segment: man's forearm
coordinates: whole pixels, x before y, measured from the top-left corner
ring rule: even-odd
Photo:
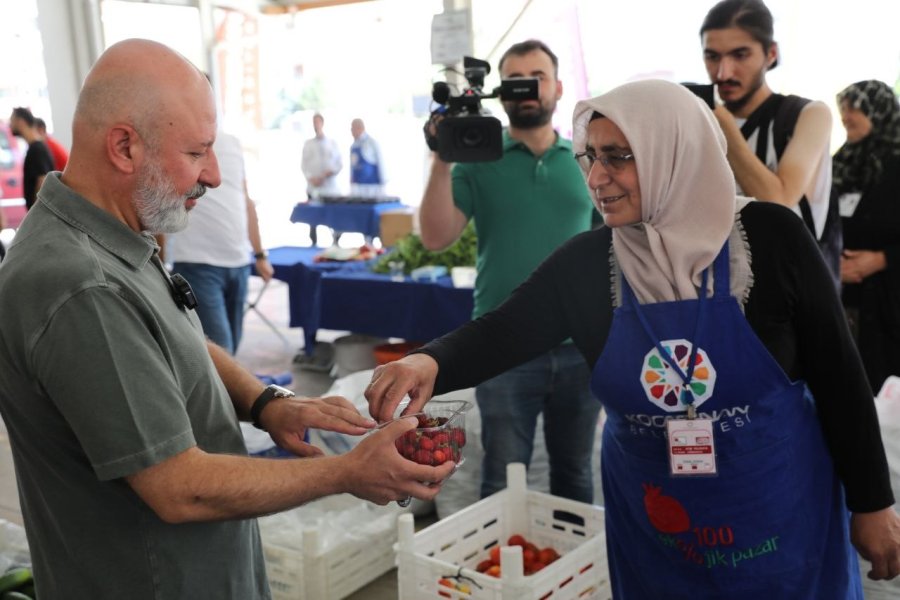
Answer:
[[[718,106],[714,112],[726,137],[727,145],[727,158],[737,181],[744,195],[766,201],[776,202],[792,208],[800,199],[790,202],[786,197],[783,184],[776,173],[771,172],[766,165],[758,159],[743,136],[732,115],[722,106]]]
[[[444,162],[435,156],[429,178],[419,210],[420,228],[423,245],[430,250],[439,250],[445,248],[451,244],[458,238],[465,226],[466,222],[465,215],[454,205],[452,190],[451,164]]]
[[[262,382],[233,359],[226,350],[211,342],[207,342],[208,351],[216,369],[228,392],[240,420],[250,420],[250,409],[252,404],[265,388]]]
[[[250,518],[280,511],[329,495],[346,491],[345,474],[349,471],[340,464],[347,461],[341,457],[322,457],[292,460],[255,458],[207,453],[195,447],[127,478],[130,485],[143,500],[166,522],[179,523]]]

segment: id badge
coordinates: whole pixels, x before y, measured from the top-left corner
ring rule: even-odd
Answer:
[[[671,476],[717,475],[717,470],[713,430],[713,420],[704,418],[693,419],[671,419],[667,421],[668,450]]]
[[[839,213],[841,217],[848,218],[853,216],[861,198],[861,193],[857,192],[849,193],[842,194],[839,198]]]

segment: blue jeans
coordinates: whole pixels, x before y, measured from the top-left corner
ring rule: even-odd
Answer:
[[[232,354],[236,352],[242,333],[242,327],[250,268],[249,264],[241,267],[227,268],[198,263],[175,262],[172,270],[182,275],[190,284],[198,301],[196,310],[201,322],[206,336],[212,341]]]
[[[550,491],[554,495],[589,503],[593,502],[592,454],[601,404],[589,390],[591,371],[574,344],[564,344],[550,352],[506,372],[476,387],[476,398],[482,418],[482,440],[484,451],[481,492],[482,499],[506,487],[506,464],[519,461],[529,466],[532,454],[537,417],[543,410],[544,432],[550,467]]]

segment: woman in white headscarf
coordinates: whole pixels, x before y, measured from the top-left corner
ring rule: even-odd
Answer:
[[[870,389],[825,264],[801,220],[782,206],[736,197],[723,136],[708,108],[683,87],[663,81],[632,82],[576,106],[574,146],[606,226],[575,237],[547,259],[504,305],[397,362],[377,369],[366,394],[374,417],[387,420],[405,393],[411,395],[410,411],[418,410],[433,395],[475,384],[571,337],[594,370],[592,389],[607,410],[602,453],[609,561],[615,598],[726,598],[845,599],[862,597],[850,535],[862,554],[873,558],[872,578],[893,578],[900,572],[900,518],[890,509],[893,499]]]

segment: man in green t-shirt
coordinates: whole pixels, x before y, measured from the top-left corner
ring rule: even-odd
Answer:
[[[558,78],[558,60],[551,50],[539,40],[528,40],[511,46],[499,60],[500,78],[533,77],[539,80],[539,99],[502,103],[509,118],[509,127],[503,134],[503,157],[496,162],[448,164],[435,155],[420,210],[421,238],[426,247],[436,250],[449,246],[458,238],[470,219],[474,220],[478,241],[474,318],[500,305],[554,249],[575,235],[591,228],[596,215],[584,178],[573,156],[571,142],[560,137],[550,122],[563,88]],[[572,344],[567,342],[556,349],[476,387],[476,397],[482,417],[484,455],[481,494],[483,498],[505,487],[507,462],[530,463],[537,419],[543,411],[545,440],[549,456],[551,494],[591,503],[593,496],[591,457],[600,404],[589,391],[590,368]]]
[[[394,440],[416,426],[416,419],[403,419],[369,435],[350,453],[329,458],[302,440],[309,426],[360,435],[376,427],[344,398],[295,398],[289,390],[265,385],[235,362],[227,351],[207,341],[193,308],[198,304],[189,287],[165,270],[152,234],[180,231],[207,188],[219,185],[221,177],[213,145],[217,132],[214,95],[204,75],[175,51],[149,40],[124,40],[104,51],[85,79],[74,114],[72,154],[64,172],[49,173],[0,270],[0,412],[8,430],[38,595],[43,598],[84,598],[262,600],[270,597],[255,518],[342,491],[380,503],[412,496],[431,500],[441,488],[423,483],[443,481],[453,471],[452,461],[438,467],[418,465],[398,455]],[[268,431],[280,446],[308,459],[296,460],[249,458],[237,423],[240,417]]]

